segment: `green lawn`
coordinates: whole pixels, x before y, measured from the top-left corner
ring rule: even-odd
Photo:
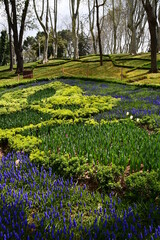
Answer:
[[[150,66],[150,53],[146,54],[141,54],[134,56],[126,54],[112,55],[109,56],[107,55],[103,57],[104,63],[102,67],[100,66],[99,62],[99,56],[93,55],[85,57],[80,58],[79,61],[74,61],[59,59],[50,60],[45,66],[39,63],[29,63],[25,64],[25,68],[34,68],[34,79],[43,78],[53,78],[62,76],[69,77],[93,78],[102,79],[106,81],[110,80],[112,81],[114,80],[126,83],[130,83],[143,84],[159,85],[160,83],[159,78],[159,74],[156,75],[152,74],[148,74],[148,70]],[[15,68],[13,72],[7,71],[7,66],[3,67],[0,67],[0,86],[3,84],[1,83],[11,79],[13,83],[19,80],[15,72]],[[23,81],[23,77],[20,75],[20,81]],[[158,53],[158,57],[158,61],[160,57]]]

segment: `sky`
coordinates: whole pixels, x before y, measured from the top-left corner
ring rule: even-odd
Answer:
[[[59,0],[58,9],[58,17],[57,26],[58,30],[65,28],[68,28],[68,26],[70,23],[70,19],[69,4],[69,0]],[[38,30],[39,29],[35,29],[25,32],[24,39],[27,35],[31,35],[35,36]],[[41,32],[42,30],[42,29],[38,22],[37,23],[38,27]],[[52,5],[52,0],[50,1],[51,3]]]
[[[58,14],[57,28],[58,30],[67,29],[71,29],[71,20],[69,6],[69,0],[58,0]],[[80,9],[79,11],[83,16],[87,17],[87,14],[88,8],[84,2],[83,0],[82,0],[80,5]],[[38,30],[35,30],[31,31],[27,31],[24,36],[24,39],[27,35],[31,35],[35,36]],[[51,8],[54,1],[50,0]],[[39,26],[38,22],[39,29],[41,32],[42,28]]]
[[[69,8],[69,0],[58,0],[58,17],[57,26],[58,30],[67,29],[71,27],[71,20]],[[1,6],[0,9],[0,31],[7,27],[7,23],[5,15],[5,11]],[[29,35],[35,36],[38,31],[42,31],[42,29],[38,22],[37,23],[38,29],[31,30],[27,30],[24,34],[24,39]],[[83,0],[82,1],[82,2],[80,5],[80,11],[82,14],[83,15],[87,14],[87,7],[83,2]],[[52,5],[53,4],[53,0],[50,0],[50,4]],[[32,0],[30,1],[32,4]]]

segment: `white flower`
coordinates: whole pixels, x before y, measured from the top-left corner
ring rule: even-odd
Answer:
[[[130,117],[131,121],[133,118],[132,114]]]
[[[126,114],[128,117],[129,113],[129,112],[127,112]]]
[[[137,118],[136,121],[139,122],[140,120],[141,119]]]

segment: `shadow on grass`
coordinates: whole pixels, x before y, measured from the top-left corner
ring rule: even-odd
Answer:
[[[16,76],[18,75],[15,73],[16,69],[15,69],[12,71],[11,71],[8,69],[2,69],[4,70],[0,70],[0,79],[10,79]]]

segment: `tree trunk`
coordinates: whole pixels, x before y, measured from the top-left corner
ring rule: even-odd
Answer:
[[[12,71],[13,69],[13,47],[12,36],[12,32],[11,27],[9,23],[9,20],[8,22],[9,36],[9,41],[10,55],[10,66],[9,70]]]
[[[117,33],[117,27],[115,21],[115,9],[114,0],[112,0],[112,4],[113,18],[113,31],[114,41],[113,45],[114,44],[113,51],[114,55],[116,52],[116,47]]]
[[[78,37],[76,32],[75,39],[75,52],[74,56],[75,54],[74,58],[77,59],[79,58],[79,54],[78,43]]]
[[[160,6],[159,4],[158,12],[157,16],[158,14],[158,20],[157,33],[157,52],[160,53]]]
[[[96,43],[96,39],[94,34],[92,30],[91,34],[93,43],[94,54],[97,54],[97,48]]]
[[[57,34],[57,0],[54,0],[54,24],[53,26],[53,22],[50,9],[49,10],[49,14],[51,26],[52,34],[52,41],[53,57],[56,58],[57,58],[58,45]]]
[[[100,66],[104,65],[103,64],[102,51],[101,36],[101,33],[99,19],[99,9],[98,0],[96,0],[96,11],[97,19],[96,18],[97,22],[98,38],[99,47],[100,61]]]
[[[52,53],[54,59],[55,57],[55,42],[53,40],[52,45]]]
[[[136,29],[133,25],[132,30],[132,32],[130,45],[130,49],[129,50],[130,54],[134,54],[135,55],[137,51],[136,40]]]
[[[54,0],[54,25],[55,39],[55,58],[57,58],[58,45],[57,36],[57,0]]]
[[[55,58],[57,58],[58,47],[58,43],[57,38],[56,36],[55,43]]]
[[[74,17],[72,19],[72,37],[73,41],[74,55],[74,60],[78,59],[79,58],[78,49],[78,38],[76,28],[76,21]]]
[[[18,24],[17,20],[18,16],[17,11],[17,6],[16,1],[11,0],[9,4],[9,2],[8,0],[4,0],[5,8],[6,11],[9,24],[13,31],[14,45],[16,56],[17,64],[17,68],[16,73],[22,73],[23,71],[23,60],[22,49],[23,33],[24,35],[25,22],[28,9],[29,3],[30,0],[25,0],[24,5],[24,7],[22,11],[20,26],[18,32]],[[10,6],[11,8],[11,14],[10,11]],[[11,15],[12,12],[12,17]]]
[[[117,31],[115,27],[114,28],[114,44],[113,53],[116,54],[117,42]]]
[[[157,30],[157,52],[160,53],[160,27],[158,27]]]
[[[47,33],[45,33],[45,38],[44,51],[43,60],[43,64],[47,63],[48,61],[48,46],[49,34]]]
[[[19,49],[16,51],[17,65],[16,73],[22,73],[23,71],[23,60],[22,49],[23,48]]]
[[[11,24],[9,20],[9,16],[7,15],[8,26],[9,38],[9,44],[10,58],[10,66],[9,70],[12,71],[13,69],[13,48],[12,35],[12,31]]]
[[[80,1],[82,0],[73,1],[75,0],[71,0],[69,1],[70,5],[70,9],[72,21],[72,37],[74,52],[74,58],[75,60],[79,58],[78,45],[78,39],[79,23],[79,11]]]
[[[43,63],[46,63],[48,60],[48,47],[49,31],[48,23],[49,21],[49,0],[46,1],[46,8],[45,23],[42,22],[43,17],[44,13],[44,9],[45,5],[44,2],[45,4],[44,0],[42,2],[42,9],[41,16],[39,16],[37,11],[36,6],[35,0],[33,0],[33,5],[35,12],[37,18],[40,24],[43,29],[45,36],[44,52],[43,57]]]
[[[95,4],[95,0],[93,2],[93,8],[91,11],[90,0],[88,0],[88,4],[89,18],[89,26],[92,39],[92,42],[94,54],[97,54],[97,50],[96,39],[94,32],[95,16],[95,6],[94,8]]]
[[[22,44],[20,44],[19,40],[18,42],[18,37],[17,33],[18,35],[17,31],[13,30],[14,45],[16,57],[17,65],[16,73],[22,73],[23,71],[23,59],[22,50],[23,52],[22,48]]]
[[[157,73],[157,20],[156,11],[157,7],[156,3],[157,3],[155,0],[154,4],[156,4],[152,6],[150,2],[147,0],[146,1],[142,0],[142,3],[147,14],[148,21],[150,34],[151,40],[151,67],[150,72],[153,73]]]
[[[156,25],[154,24],[149,23],[149,27],[151,39],[151,67],[150,72],[153,73],[157,73],[157,32]]]

